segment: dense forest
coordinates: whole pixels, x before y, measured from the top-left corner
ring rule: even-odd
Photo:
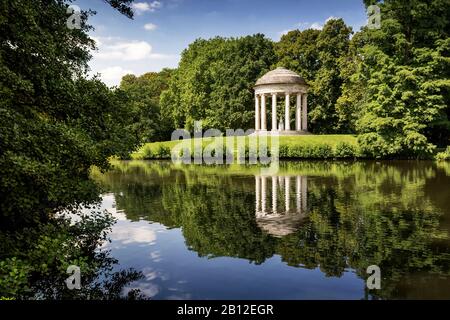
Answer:
[[[139,120],[134,125],[141,142],[170,140],[170,132],[178,127],[192,130],[194,121],[202,121],[205,129],[252,128],[254,124],[253,87],[257,79],[279,65],[297,72],[304,77],[311,86],[308,99],[309,105],[310,130],[316,134],[333,133],[350,133],[359,135],[359,142],[365,154],[374,157],[410,156],[421,157],[431,154],[435,147],[444,147],[450,143],[450,77],[450,41],[449,37],[450,21],[449,0],[419,1],[393,0],[388,1],[365,1],[366,5],[377,3],[381,8],[382,21],[380,29],[361,28],[357,33],[341,19],[329,19],[322,30],[307,29],[290,31],[276,43],[261,34],[236,38],[198,39],[183,51],[178,68],[174,70],[164,70],[160,73],[149,73],[139,77],[129,75],[124,77],[120,86],[129,96],[128,104]],[[149,129],[148,125],[157,122],[157,126]]]

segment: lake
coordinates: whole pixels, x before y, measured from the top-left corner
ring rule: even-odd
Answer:
[[[102,206],[118,218],[110,234],[111,242],[104,245],[118,261],[116,269],[133,268],[143,273],[145,277],[128,285],[126,290],[139,289],[146,297],[154,299],[433,299],[450,298],[450,164],[424,161],[356,162],[293,161],[281,162],[277,173],[266,174],[257,166],[233,165],[178,165],[162,161],[115,161],[113,170],[103,174],[94,171],[93,176],[105,190]],[[369,289],[366,285],[369,265],[379,266],[381,273],[381,289]]]

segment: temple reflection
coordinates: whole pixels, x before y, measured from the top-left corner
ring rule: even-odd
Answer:
[[[256,220],[259,227],[268,233],[276,237],[282,237],[292,233],[298,230],[307,212],[307,176],[296,176],[260,176],[255,176],[255,193],[256,197],[255,210]],[[271,185],[271,195],[268,187],[269,182]],[[271,205],[267,203],[271,201]]]

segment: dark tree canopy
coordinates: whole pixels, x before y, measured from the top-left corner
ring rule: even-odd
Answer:
[[[106,231],[112,223],[111,217],[96,213],[74,226],[58,214],[64,212],[76,212],[83,205],[92,205],[98,200],[100,189],[90,177],[90,171],[93,165],[103,170],[109,168],[108,158],[115,155],[126,156],[135,146],[135,139],[129,130],[131,115],[125,104],[125,94],[119,90],[112,91],[97,78],[90,79],[86,77],[90,52],[94,47],[94,42],[87,34],[91,28],[87,23],[87,19],[93,12],[81,12],[81,29],[69,29],[66,24],[69,1],[57,0],[50,1],[38,0],[28,1],[13,0],[1,2],[0,7],[0,250],[0,296],[8,298],[27,298],[34,292],[50,299],[68,297],[75,298],[64,285],[65,271],[68,265],[75,264],[80,266],[85,276],[87,287],[78,297],[105,296],[109,289],[96,286],[88,287],[98,274],[97,269],[111,270],[113,260],[103,253],[99,254],[96,249],[105,238]],[[129,282],[139,278],[139,274],[131,272],[114,275],[109,287],[112,296]],[[106,1],[128,16],[133,15],[128,5],[131,1]]]

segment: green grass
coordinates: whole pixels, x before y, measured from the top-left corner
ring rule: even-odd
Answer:
[[[280,156],[284,158],[310,158],[320,158],[322,157],[320,153],[315,153],[315,150],[325,147],[330,147],[333,154],[329,154],[327,157],[333,157],[336,153],[336,149],[337,145],[339,150],[342,146],[346,147],[349,146],[355,150],[354,153],[344,157],[355,157],[358,148],[357,137],[354,135],[305,135],[303,136],[284,136],[280,137]],[[145,159],[170,159],[170,150],[181,141],[166,141],[164,142],[159,142],[149,143],[144,145],[131,155],[132,159],[140,160]],[[205,138],[200,141],[202,148],[212,143],[213,139],[219,139],[217,138]],[[188,140],[184,140],[184,143],[190,143],[192,148],[194,143],[199,143],[199,139],[192,139]],[[249,139],[258,139],[255,137],[246,137],[246,146],[249,142]],[[299,154],[299,156],[291,156],[294,154]],[[309,157],[310,153],[315,155]],[[289,151],[295,149],[295,151],[291,152]]]

